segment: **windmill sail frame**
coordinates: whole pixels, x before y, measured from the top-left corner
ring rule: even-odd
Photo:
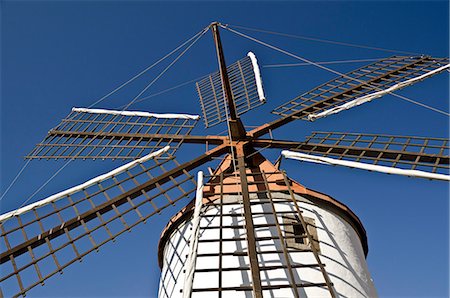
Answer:
[[[97,109],[73,108],[70,114],[57,126],[49,131],[45,139],[35,147],[26,158],[33,159],[135,159],[158,150],[167,146],[171,146],[171,152],[172,156],[183,142],[183,137],[189,135],[199,119],[198,115],[176,114],[160,114],[138,111],[124,111]]]
[[[371,94],[379,93],[378,97],[384,96],[386,90],[403,88],[431,76],[443,71],[448,68],[449,58],[436,58],[428,56],[409,57],[407,56],[393,56],[368,65],[340,76],[321,85],[274,109],[272,113],[277,114],[284,117],[292,115],[299,119],[306,120],[312,120],[327,115],[341,107],[342,110],[350,107],[350,104],[355,102],[360,104],[364,102],[357,98],[364,98]]]
[[[182,199],[195,192],[195,181],[189,171],[210,160],[227,152],[229,148],[224,146],[217,147],[186,163],[180,165],[170,154],[166,159],[147,158],[144,162],[151,162],[150,167],[144,167],[143,163],[137,162],[129,163],[139,170],[132,175],[130,166],[122,166],[99,179],[93,179],[89,186],[75,188],[82,194],[78,197],[70,191],[61,194],[67,199],[52,200],[48,205],[33,206],[20,214],[14,211],[5,217],[4,221],[0,223],[1,237],[6,245],[5,250],[0,253],[0,263],[4,269],[7,263],[9,270],[2,270],[0,282],[9,284],[8,289],[17,288],[16,295],[23,295],[30,289],[44,281],[85,256],[124,233]],[[39,265],[45,264],[45,268],[54,268],[51,272],[43,273]],[[103,203],[95,205],[97,196],[103,197]],[[108,194],[113,186],[117,189],[113,197]],[[21,276],[25,271],[28,277],[25,285]],[[33,267],[35,272],[34,278],[30,278],[29,270]],[[139,176],[149,176],[140,182],[135,179]],[[184,189],[190,181],[193,186],[189,191]],[[123,174],[122,180],[116,179],[119,171]],[[60,261],[62,251],[68,254]],[[107,180],[111,180],[106,186],[101,185]],[[17,258],[22,260],[21,265],[17,265]],[[92,192],[92,185],[96,185],[96,191]],[[86,211],[81,212],[81,202]],[[36,256],[37,249],[41,251],[41,255]],[[46,252],[42,252],[42,247],[47,247]],[[43,214],[39,209],[45,209]],[[61,236],[67,237],[61,241]]]

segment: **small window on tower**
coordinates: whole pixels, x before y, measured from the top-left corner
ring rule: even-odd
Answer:
[[[288,248],[292,248],[302,250],[307,250],[311,249],[307,234],[303,225],[298,217],[294,215],[287,215],[283,217],[284,228],[285,234],[285,240]],[[317,230],[315,225],[315,221],[313,218],[303,217],[306,224],[308,233],[310,234],[313,241],[314,248],[320,253],[320,248],[317,234]]]
[[[295,239],[294,237],[294,242],[297,243],[302,244],[306,244],[305,238],[306,234],[305,230],[302,224],[300,223],[294,223],[292,224],[293,228],[293,236],[296,237]],[[300,238],[297,237],[302,237]]]

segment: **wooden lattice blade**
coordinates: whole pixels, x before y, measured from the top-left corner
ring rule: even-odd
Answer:
[[[394,167],[375,165],[367,163],[350,161],[326,157],[319,156],[286,150],[283,150],[281,154],[284,157],[290,159],[328,165],[349,167],[351,168],[367,170],[373,172],[377,172],[413,177],[424,178],[432,180],[439,180],[446,181],[450,182],[450,175],[444,174],[431,173],[419,170],[410,170]]]
[[[328,132],[313,132],[311,136],[307,137],[305,142],[297,142],[270,140],[257,140],[253,142],[256,147],[267,147],[289,149],[294,151],[313,155],[363,163],[407,170],[416,170],[429,173],[442,174],[447,174],[450,168],[449,163],[449,140],[444,138],[429,138],[406,136],[378,135],[372,134],[345,133]]]
[[[313,120],[356,106],[394,91],[405,87],[432,76],[448,68],[449,61],[448,58],[435,58],[427,56],[409,57],[403,57],[393,56],[368,65],[338,77],[307,92],[280,106],[271,112],[285,117],[295,115],[296,118],[304,120]]]
[[[265,103],[265,98],[259,69],[255,55],[249,51],[248,56],[228,66],[227,71],[229,77],[233,98],[236,108],[237,115],[241,115],[252,109],[257,107]],[[221,77],[219,72],[215,72],[202,80],[196,83],[196,88],[198,93],[203,115],[203,119],[206,127],[211,127],[227,120],[227,113],[225,107]]]
[[[185,114],[158,114],[143,112],[122,111],[74,108],[70,114],[57,126],[51,130],[43,141],[37,145],[26,158],[35,159],[135,159],[153,152],[167,146],[171,146],[171,155],[175,152],[183,142],[183,136],[188,136],[197,122],[199,117]]]
[[[184,164],[178,164],[172,155],[166,153],[159,157],[154,157],[154,153],[89,181],[83,184],[28,206],[0,216],[0,225],[2,242],[0,260],[0,283],[5,296],[22,295],[34,286],[45,283],[44,281],[110,241],[183,198],[191,195],[195,190],[195,179],[187,172],[229,151],[226,146],[219,146]]]

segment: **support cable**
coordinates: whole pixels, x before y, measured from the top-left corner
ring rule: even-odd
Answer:
[[[341,64],[354,63],[369,62],[373,62],[378,61],[382,58],[375,58],[371,59],[363,59],[343,60],[328,61],[316,62],[316,63],[321,65],[332,64]],[[275,68],[290,67],[305,66],[309,66],[312,64],[306,63],[284,63],[282,64],[272,64],[264,65],[261,67],[266,68]]]
[[[134,76],[111,91],[96,101],[87,108],[89,108],[94,106],[113,94],[121,89],[138,78],[157,65],[169,57],[191,41],[193,40],[204,32],[205,28],[204,28],[193,36],[184,42],[167,54]]]
[[[135,97],[125,106],[124,110],[128,108],[130,106],[144,93],[163,75],[184,55],[209,29],[209,27],[205,27],[202,31],[189,46],[184,49],[164,70],[154,79]]]
[[[27,167],[31,160],[30,158],[22,167],[18,173],[9,185],[3,194],[1,195],[0,200],[1,201],[20,176],[22,173]]]
[[[294,58],[305,62],[327,71],[346,78],[357,81],[361,83],[372,87],[377,90],[383,90],[375,86],[373,86],[368,83],[348,76],[340,72],[329,68],[307,59],[299,56],[287,51],[280,48],[267,43],[245,34],[237,31],[226,26],[221,24],[221,27],[240,36],[277,51]],[[410,99],[404,96],[399,95],[389,91],[389,94],[396,97],[418,105],[431,110],[448,116],[449,114],[445,112]]]
[[[179,54],[159,75],[153,80],[129,103],[124,107],[122,111],[126,109],[131,105],[149,88],[172,66],[209,30],[209,27],[206,27],[192,37],[187,40],[180,45],[169,53],[133,77],[98,100],[89,106],[89,108],[99,103],[111,95],[124,87],[133,81],[158,64],[170,56],[184,46],[193,40],[195,40]],[[23,206],[28,202],[41,190],[55,177],[74,159],[70,159],[55,173],[28,198],[19,208]],[[26,163],[19,172],[7,188],[0,198],[0,202],[26,168],[31,160],[30,158]]]
[[[184,82],[177,85],[160,91],[138,99],[134,102],[137,103],[142,102],[149,99],[174,90],[185,86],[191,83],[193,83],[202,79],[208,76],[209,75],[203,75],[203,76]],[[126,106],[124,105],[119,108]]]
[[[325,43],[338,45],[351,47],[367,49],[387,52],[396,53],[400,53],[410,55],[420,55],[420,54],[413,52],[404,51],[384,48],[357,44],[330,40],[311,37],[284,33],[266,30],[254,28],[247,27],[236,25],[224,24],[224,26],[234,28],[238,28],[250,31],[258,32],[275,35],[298,39],[306,40]]]
[[[444,111],[433,107],[422,103],[411,99],[397,94],[397,98],[399,98],[403,100],[417,105],[428,109],[444,115],[450,117],[450,113]]]
[[[189,80],[184,82],[168,88],[138,99],[134,102],[137,103],[142,102],[149,99],[166,93],[180,88],[192,83],[196,82],[208,76],[209,75],[204,75],[191,80]],[[380,61],[379,57],[374,59],[368,59],[346,60],[340,60],[332,61],[316,62],[316,63],[325,65],[326,64],[337,64],[354,63],[365,62]],[[294,63],[292,64],[273,64],[263,65],[262,68],[274,68],[284,67],[307,66],[311,65],[307,63]],[[126,105],[118,106],[118,109],[122,108]],[[250,127],[249,125],[245,127]],[[253,126],[256,127],[258,126]]]
[[[19,206],[16,210],[21,208],[22,207],[27,203],[40,191],[58,175],[72,160],[73,159],[70,159],[61,167],[49,178],[26,200]]]
[[[123,112],[124,111],[130,106],[144,93],[166,72],[197,42],[209,29],[208,27],[207,27],[202,30],[201,34],[197,36],[195,40],[191,42],[191,44],[184,49],[168,66],[155,77],[157,78],[154,79],[141,90],[138,95],[133,98],[121,111]],[[108,121],[98,133],[102,133],[109,125],[111,125],[115,118],[113,117]],[[89,140],[89,142],[84,146],[89,146],[95,139],[95,137]]]

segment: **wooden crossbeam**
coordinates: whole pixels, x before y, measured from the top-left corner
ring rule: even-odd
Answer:
[[[399,149],[378,148],[363,146],[324,143],[319,140],[304,142],[298,142],[264,139],[257,139],[252,142],[253,146],[261,148],[267,147],[272,148],[289,149],[300,152],[318,154],[322,156],[332,156],[345,159],[350,159],[358,161],[362,159],[372,160],[374,164],[381,162],[388,162],[395,166],[397,162],[408,166],[413,169],[419,166],[429,167],[433,173],[444,170],[450,169],[449,165],[450,157],[448,154],[448,145],[449,143],[447,139],[433,139],[441,142],[443,146],[432,147],[435,151],[439,149],[440,153],[429,153],[424,150],[427,148],[425,141],[428,139],[423,138],[425,144],[410,144],[403,147],[416,147],[416,151],[412,151],[405,148]],[[401,144],[396,144],[392,142],[383,143],[380,141],[378,145],[386,144],[384,147],[394,144],[398,146]],[[447,147],[447,155],[442,151]],[[343,143],[344,139],[336,141]],[[374,144],[367,141],[367,144]]]
[[[198,116],[178,114],[155,114],[144,112],[137,112],[74,108],[68,116],[58,125],[48,133],[42,142],[38,144],[26,158],[34,159],[135,159],[169,145],[171,145],[171,155],[178,149],[184,140],[183,136],[188,136],[198,121]]]
[[[396,57],[385,59],[365,67],[358,69],[336,79],[330,81],[288,102],[274,110],[274,113],[285,116],[296,113],[296,117],[303,119],[310,113],[316,113],[348,101],[354,98],[365,95],[370,92],[373,92],[385,89],[389,86],[413,76],[419,76],[422,71],[426,71],[430,69],[438,68],[440,64],[436,62],[433,57],[426,56],[412,58],[408,57]],[[300,108],[302,113],[297,113]]]
[[[336,92],[334,95],[312,100],[309,104],[304,105],[292,103],[292,108],[287,108],[286,112],[280,113],[283,117],[270,122],[268,122],[254,129],[247,133],[248,138],[256,138],[264,135],[277,128],[278,128],[295,120],[306,117],[309,113],[316,112],[321,109],[333,107],[337,103],[343,103],[353,99],[356,94],[364,95],[360,92],[362,88],[369,90],[378,91],[383,90],[377,82],[382,82],[387,79],[393,81],[390,78],[394,76],[399,72],[410,70],[416,67],[423,69],[426,62],[431,65],[426,66],[436,68],[440,66],[439,60],[448,64],[448,59],[446,58],[438,59],[427,56],[423,56],[394,70],[387,71],[366,81],[353,80],[350,87],[343,91]],[[392,83],[396,83],[395,79]],[[350,97],[346,95],[351,95]]]
[[[97,137],[107,139],[122,139],[126,140],[130,139],[135,140],[140,140],[144,141],[155,140],[166,142],[171,140],[176,141],[182,141],[188,143],[203,144],[210,143],[208,144],[220,145],[228,140],[228,136],[217,136],[213,135],[203,136],[179,135],[167,134],[155,134],[133,133],[125,133],[87,132],[59,131],[61,130],[52,130],[49,132],[49,136],[64,136],[69,139],[73,138],[82,137],[93,138]],[[36,145],[44,145],[43,143],[39,143]]]
[[[66,229],[71,230],[83,224],[82,221],[87,222],[95,218],[97,218],[98,214],[103,214],[111,210],[116,207],[128,202],[128,199],[133,199],[141,195],[144,190],[146,192],[157,187],[158,184],[163,184],[176,177],[199,166],[215,157],[222,155],[228,151],[228,146],[219,146],[194,159],[179,166],[134,188],[113,198],[110,200],[92,209],[81,214],[76,217],[50,229],[33,238],[31,238],[17,246],[0,255],[0,264],[9,260],[10,255],[17,256],[26,252],[29,247],[34,248],[45,243],[45,238],[50,240],[64,234]]]
[[[148,169],[139,163],[135,167],[116,174],[108,179],[113,181],[99,182],[80,191],[79,196],[77,193],[66,195],[57,201],[41,207],[37,207],[22,214],[18,214],[0,223],[1,233],[0,238],[11,245],[1,251],[0,258],[0,264],[8,263],[13,266],[13,271],[2,270],[0,277],[0,283],[9,282],[14,279],[20,283],[16,295],[23,295],[29,290],[77,261],[81,261],[84,257],[109,241],[114,241],[116,237],[140,224],[169,206],[173,205],[181,199],[190,196],[195,190],[195,185],[189,172],[216,157],[229,152],[229,146],[221,145],[183,164],[179,164],[172,158],[153,161],[157,163]],[[34,267],[38,277],[34,281],[28,278],[26,285],[21,284],[23,272],[28,271],[30,267]],[[40,265],[52,259],[56,267],[52,271],[41,274]],[[72,250],[75,255],[60,259],[61,253],[68,250]],[[30,254],[31,259],[24,263],[22,255]],[[164,165],[168,165],[170,161],[175,163],[175,167],[166,169]],[[42,254],[41,246],[48,247],[47,252]],[[16,266],[16,259],[22,260],[20,264]],[[150,172],[155,168],[155,176]],[[39,256],[33,253],[40,251]]]

